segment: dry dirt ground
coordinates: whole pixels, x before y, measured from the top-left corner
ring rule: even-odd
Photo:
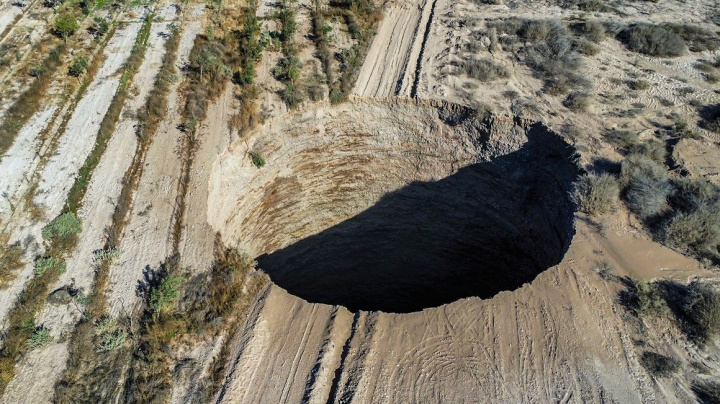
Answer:
[[[95,251],[101,249],[138,143],[136,113],[142,108],[159,73],[169,30],[179,23],[181,37],[165,114],[147,151],[119,246],[119,257],[109,266],[108,315],[138,320],[142,299],[135,291],[147,268],[157,268],[177,249],[179,264],[190,275],[203,275],[212,267],[217,233],[222,243],[252,255],[270,280],[236,316],[238,325],[170,354],[173,404],[191,402],[218,360],[223,361],[216,394],[203,402],[250,403],[695,402],[691,382],[720,378],[720,344],[715,340],[701,348],[690,342],[670,319],[638,319],[617,302],[623,278],[719,281],[717,271],[654,241],[636,217],[622,207],[598,219],[575,213],[569,195],[580,168],[590,168],[598,158],[618,163],[623,157],[602,136],[610,128],[650,133],[674,114],[686,119],[698,136],[673,145],[672,160],[692,177],[720,181],[718,135],[697,126],[697,106],[720,103],[719,87],[695,68],[697,61],[720,57],[719,51],[694,52],[668,60],[630,52],[611,36],[598,44],[598,54],[583,57],[581,74],[591,82],[592,107],[577,113],[563,106],[563,98],[544,93],[542,80],[511,52],[488,47],[490,39],[477,34],[487,23],[510,17],[612,20],[618,22],[687,22],[719,31],[709,18],[717,14],[717,1],[606,2],[610,9],[585,13],[550,2],[512,2],[496,5],[460,0],[391,0],[381,4],[383,16],[347,103],[304,102],[291,111],[278,94],[285,86],[271,74],[282,54],[279,49],[266,49],[256,67],[257,106],[264,122],[242,136],[228,124],[240,106],[230,87],[211,103],[197,130],[199,141],[190,166],[179,234],[174,227],[183,172],[181,111],[186,95],[181,87],[197,35],[207,35],[213,5],[190,1],[182,10],[172,2],[129,8],[104,49],[103,61],[79,100],[66,96],[66,80],[52,83],[45,103],[22,128],[0,162],[0,234],[23,246],[23,265],[10,287],[0,290],[0,319],[4,322],[24,287],[33,277],[33,258],[43,255],[41,228],[61,212],[70,189],[94,142],[146,13],[155,12],[144,57],[106,151],[96,167],[78,215],[84,223],[77,245],[67,257],[67,270],[49,289],[71,286],[91,291],[96,274]],[[46,301],[34,319],[52,332],[49,344],[22,354],[1,403],[52,403],[57,381],[67,366],[70,338],[84,311],[76,301],[60,304]],[[0,119],[29,82],[17,79],[35,56],[28,51],[47,33],[50,15],[37,0],[20,7],[7,0],[0,3],[0,45],[11,42],[18,50],[17,63],[2,71]],[[298,31],[294,35],[305,81],[319,64],[312,40],[312,1],[290,2],[297,12]],[[483,56],[507,67],[509,75],[487,83],[472,79],[458,69],[459,61]],[[646,347],[679,358],[681,370],[663,379],[650,376],[639,360]],[[276,2],[260,1],[256,12],[264,31],[276,30]],[[354,40],[336,19],[327,21],[334,33],[333,49],[351,48]],[[626,82],[642,77],[650,88],[630,91]],[[267,164],[257,168],[247,154],[261,153]],[[580,130],[583,136],[566,136],[568,126]]]

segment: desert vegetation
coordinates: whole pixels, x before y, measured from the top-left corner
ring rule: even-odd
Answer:
[[[49,332],[35,324],[35,316],[42,307],[50,287],[65,270],[64,256],[73,249],[82,225],[75,215],[68,213],[56,218],[45,227],[42,232],[47,244],[47,256],[39,257],[35,262],[34,276],[20,294],[16,303],[8,315],[8,325],[3,336],[3,347],[0,351],[0,393],[4,392],[8,384],[15,374],[15,361],[28,349],[37,348],[49,342]]]
[[[590,215],[599,215],[610,212],[614,210],[618,201],[619,191],[618,183],[616,178],[609,174],[589,174],[580,178],[576,183],[573,198],[580,211],[584,212]]]
[[[711,31],[700,27],[686,24],[666,24],[658,25],[642,23],[636,23],[624,28],[618,33],[617,37],[629,50],[655,57],[675,57],[683,55],[689,50],[696,52],[720,49],[720,37]]]
[[[10,244],[8,235],[2,235],[0,238],[0,288],[7,287],[11,281],[15,279],[15,274],[18,269],[22,267],[23,249],[19,242]]]
[[[619,297],[622,304],[633,311],[639,316],[664,316],[671,315],[680,331],[691,341],[702,347],[712,338],[720,334],[720,294],[713,285],[697,282],[685,284],[667,280],[652,282],[635,281],[631,279],[625,279],[626,289],[621,292]]]
[[[582,71],[583,62],[572,34],[566,25],[558,20],[524,20],[512,18],[504,20],[488,22],[487,26],[489,30],[495,30],[499,35],[499,42],[505,51],[514,51],[527,65],[535,70],[539,78],[545,80],[545,89],[549,94],[558,95],[566,94],[573,89],[580,94],[590,88],[590,83],[583,78]],[[602,41],[602,36],[593,25],[583,24],[589,28],[580,28],[584,36],[587,29],[587,35],[598,41]],[[581,106],[572,102],[570,105]]]

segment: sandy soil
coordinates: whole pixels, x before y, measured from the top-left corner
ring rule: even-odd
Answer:
[[[591,269],[594,255],[609,253],[605,246],[631,243],[636,248],[643,246],[627,239],[607,240],[580,223],[575,240],[563,263],[542,274],[532,283],[514,292],[505,292],[490,300],[470,298],[438,308],[405,315],[359,312],[353,316],[342,308],[306,303],[275,286],[260,303],[245,332],[234,341],[238,350],[219,402],[356,402],[586,402],[615,401],[619,402],[692,401],[692,394],[674,378],[659,385],[653,383],[641,368],[630,337],[632,333],[614,299],[620,285],[605,281]],[[669,262],[628,261],[656,274],[675,262],[687,265],[687,259],[666,251]],[[673,273],[679,279],[699,273],[695,270]],[[636,267],[619,266],[617,271],[635,273]]]
[[[76,174],[92,148],[101,122],[119,82],[119,78],[115,74],[129,54],[131,46],[139,28],[139,24],[128,24],[122,30],[118,30],[106,49],[106,60],[73,113],[63,134],[60,138],[59,144],[45,166],[41,169],[39,189],[34,201],[44,208],[46,220],[30,224],[18,222],[12,232],[12,240],[42,239],[40,232],[44,225],[61,212],[68,191],[72,185]],[[0,292],[0,318],[4,318],[22,287],[32,275],[32,267],[31,262],[19,272],[17,281],[8,288]]]
[[[412,87],[421,46],[432,8],[436,0],[404,0],[393,3],[387,11],[378,29],[378,33],[373,41],[354,88],[353,94],[366,97],[409,96]]]
[[[135,292],[138,281],[142,279],[145,268],[156,268],[169,257],[172,247],[171,229],[178,183],[181,172],[181,159],[175,154],[179,152],[180,140],[183,135],[178,129],[181,122],[181,115],[176,112],[182,105],[178,87],[183,80],[179,79],[173,85],[168,95],[168,109],[171,113],[158,127],[146,156],[146,166],[134,197],[129,222],[125,229],[120,248],[122,256],[110,269],[110,288],[108,299],[111,314],[131,313],[140,302]],[[202,7],[190,11],[190,21],[185,23],[178,51],[176,66],[181,74],[179,69],[186,65],[196,36],[202,29]]]
[[[209,108],[206,123],[200,126],[198,133],[200,144],[194,157],[190,175],[191,179],[185,201],[185,222],[180,243],[181,267],[190,269],[194,275],[208,270],[214,259],[213,249],[215,240],[215,233],[204,215],[196,215],[196,212],[209,212],[208,205],[208,195],[209,191],[206,185],[210,178],[212,166],[218,154],[227,148],[235,137],[227,124],[233,111],[231,107],[233,99],[232,92],[228,90],[220,99]]]

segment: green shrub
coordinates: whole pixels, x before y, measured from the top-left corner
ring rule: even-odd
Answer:
[[[75,33],[79,27],[78,23],[74,16],[70,13],[64,13],[56,18],[54,22],[54,30],[56,34],[61,37],[66,41],[68,37]]]
[[[32,66],[31,66],[28,72],[29,75],[36,78],[41,76],[46,70],[46,66],[43,64],[37,64]]]
[[[677,371],[680,366],[680,362],[675,358],[648,351],[644,351],[640,358],[640,362],[645,369],[652,375],[658,377],[664,377],[669,376]]]
[[[596,20],[590,20],[584,22],[579,29],[579,33],[586,38],[591,41],[595,43],[599,43],[603,41],[606,36],[606,32],[605,28],[602,23]]]
[[[53,270],[61,274],[65,273],[66,269],[66,264],[64,260],[60,258],[52,257],[42,257],[35,260],[34,271],[35,276],[40,276],[49,270]]]
[[[303,100],[301,86],[291,82],[286,84],[285,88],[280,91],[280,97],[287,106],[292,109],[298,106]]]
[[[496,63],[490,59],[486,58],[480,59],[464,60],[461,66],[468,76],[481,81],[486,82],[501,78],[505,78],[509,77],[509,71],[504,65]]]
[[[606,174],[597,175],[593,174],[589,174],[580,178],[575,185],[575,189],[573,194],[573,198],[580,211],[584,212],[590,215],[600,215],[614,210],[618,199],[619,191],[619,187],[616,179],[612,175]]]
[[[97,351],[103,352],[106,351],[111,351],[119,348],[124,345],[127,335],[126,331],[121,328],[117,319],[110,317],[106,317],[95,323],[95,334],[97,341]]]
[[[105,35],[108,31],[110,26],[108,20],[100,17],[94,17],[94,22],[92,26],[88,29],[91,35],[97,39],[99,39]]]
[[[302,62],[300,60],[297,56],[292,55],[283,58],[279,60],[277,66],[272,69],[272,73],[275,79],[284,82],[293,81],[298,80],[302,66]]]
[[[607,141],[613,144],[621,151],[627,151],[639,141],[639,133],[632,131],[616,130],[612,130],[605,133],[604,136]]]
[[[642,23],[634,25],[624,29],[618,34],[618,39],[630,50],[651,56],[660,57],[675,57],[680,56],[687,51],[687,47],[682,38],[673,32],[667,30],[661,26]]]
[[[30,349],[35,349],[43,347],[48,344],[51,340],[50,330],[44,327],[40,327],[35,330],[31,337],[27,340],[27,344]]]
[[[606,8],[603,0],[587,0],[578,4],[578,8],[583,11],[590,12],[597,12],[602,11]]]
[[[178,291],[183,282],[183,279],[172,275],[168,275],[162,280],[158,286],[151,291],[149,306],[155,312],[162,312],[171,309],[174,305],[178,297]]]
[[[682,250],[695,256],[709,258],[716,261],[720,260],[720,253],[717,249],[720,245],[720,190],[714,185],[706,181],[685,179],[675,181],[675,192],[670,200],[674,214],[662,223],[659,230],[663,243]]]
[[[266,162],[262,155],[258,152],[255,151],[251,151],[248,153],[252,163],[258,168],[259,168],[263,167],[266,163]]]
[[[600,51],[600,47],[591,41],[581,38],[574,42],[575,49],[580,53],[587,56],[592,56],[597,55]]]
[[[83,57],[77,57],[73,62],[68,71],[70,75],[74,77],[78,77],[85,73],[88,67],[88,62],[87,58]]]
[[[82,231],[82,221],[72,213],[66,213],[57,217],[46,226],[42,231],[42,235],[45,240],[51,241],[70,237],[79,233]]]
[[[622,278],[627,288],[619,293],[619,302],[629,309],[634,311],[636,315],[666,316],[670,311],[663,290],[659,287],[658,283],[634,280],[630,278]]]
[[[119,249],[113,247],[108,249],[97,250],[93,252],[94,257],[93,258],[94,263],[99,264],[107,263],[111,263],[115,261],[119,257],[121,252]]]
[[[509,34],[499,39],[505,44],[513,44],[518,38],[525,42],[522,52],[526,65],[535,70],[539,77],[545,80],[545,89],[547,93],[555,95],[564,94],[571,90],[581,90],[590,86],[589,82],[579,71],[582,67],[582,61],[575,48],[573,38],[565,25],[557,20],[523,20],[515,18],[505,20],[489,22],[487,25],[490,30],[494,29],[499,33]]]

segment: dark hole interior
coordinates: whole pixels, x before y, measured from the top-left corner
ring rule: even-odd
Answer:
[[[528,132],[529,141],[518,151],[463,168],[454,174],[436,182],[415,182],[384,196],[373,206],[354,217],[287,247],[258,257],[259,267],[266,271],[274,282],[291,293],[312,302],[342,305],[351,310],[377,310],[389,312],[411,312],[437,306],[470,296],[489,298],[502,291],[513,290],[534,279],[538,274],[561,261],[574,234],[574,207],[569,195],[578,170],[571,161],[574,150],[556,135],[537,125]]]

